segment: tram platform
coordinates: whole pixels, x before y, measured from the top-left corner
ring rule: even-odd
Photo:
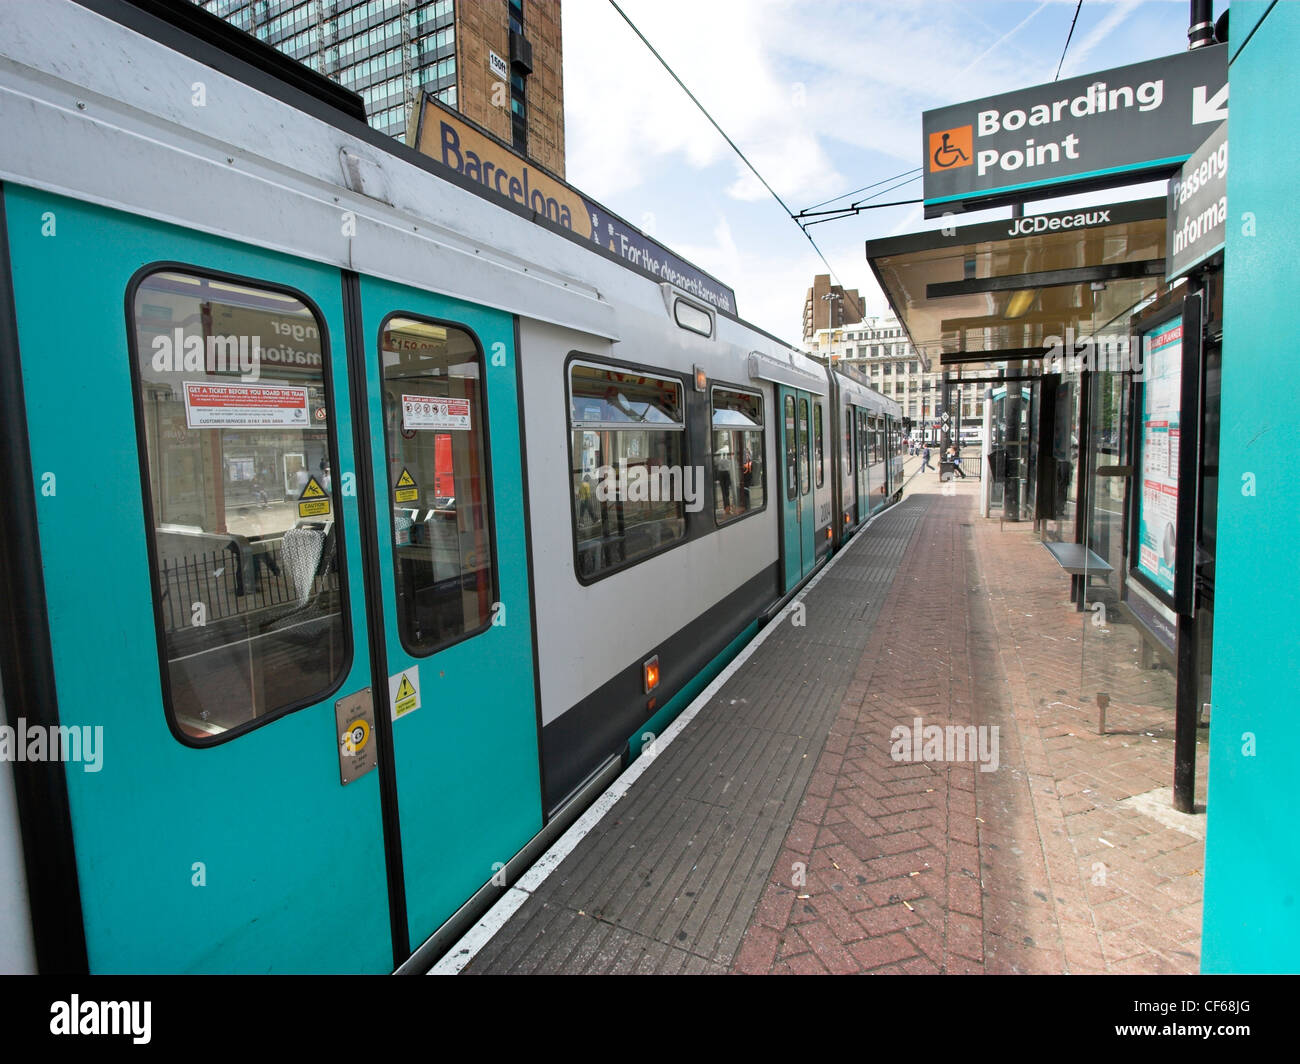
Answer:
[[[977,514],[978,480],[941,485],[936,471],[912,477],[902,502],[877,516],[686,712],[432,970],[436,973],[1191,973],[1199,967],[1204,816],[1175,813],[1168,797],[1173,768],[1173,705],[1157,674],[1128,664],[1129,635],[1118,625],[1100,630],[1068,600],[1069,583],[1027,524],[1001,527]],[[1103,734],[1089,688],[1103,681],[1110,695]],[[1198,754],[1199,798],[1204,802],[1205,733]]]

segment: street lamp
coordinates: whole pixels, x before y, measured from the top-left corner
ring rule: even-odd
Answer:
[[[822,301],[828,302],[827,328],[834,328],[835,324],[832,320],[832,306],[834,301],[840,301],[843,297],[841,293],[832,292],[827,293],[821,297]]]

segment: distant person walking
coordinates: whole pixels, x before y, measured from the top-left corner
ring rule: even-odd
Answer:
[[[928,469],[934,470],[930,463],[931,453],[930,448],[927,444],[922,451],[923,462],[920,471]]]

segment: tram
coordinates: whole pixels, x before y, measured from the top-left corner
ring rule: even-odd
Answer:
[[[0,7],[0,400],[7,497],[0,546],[4,722],[0,748],[0,970],[113,972],[378,972],[423,970],[708,682],[829,556],[900,493],[899,404],[714,306],[470,182],[457,182],[308,88],[128,4],[54,2]]]

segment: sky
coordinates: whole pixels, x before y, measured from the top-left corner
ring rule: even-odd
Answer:
[[[618,0],[624,10],[793,212],[921,166],[922,111],[1054,80],[1077,0],[891,0]],[[815,274],[828,272],[799,228],[755,178],[607,0],[562,0],[567,179],[574,186],[735,290],[740,317],[800,346],[803,300]],[[1062,79],[1186,50],[1187,0],[1084,0],[1061,71]],[[918,204],[870,211],[810,228],[840,284],[861,290],[868,316],[887,310],[864,257],[865,240],[931,228]],[[1087,203],[1164,194],[1164,182],[1090,196]],[[920,178],[880,197],[882,202],[920,198]],[[1009,215],[1003,209],[962,216],[960,225]],[[1027,214],[1078,201],[1058,200],[1027,205]]]

